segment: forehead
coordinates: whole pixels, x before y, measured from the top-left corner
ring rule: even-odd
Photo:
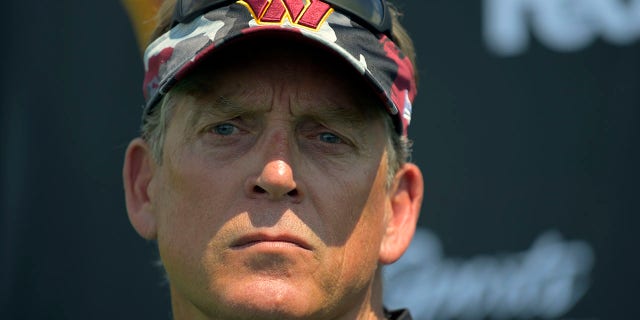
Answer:
[[[221,107],[231,107],[239,98],[244,105],[251,105],[253,109],[267,108],[270,101],[264,101],[267,97],[271,99],[292,99],[307,112],[318,114],[348,113],[369,119],[386,113],[382,100],[362,77],[346,62],[336,55],[314,45],[281,37],[262,37],[234,44],[223,48],[198,65],[185,79],[178,83],[174,90],[194,97],[201,102]],[[291,96],[291,91],[295,92],[295,96]]]

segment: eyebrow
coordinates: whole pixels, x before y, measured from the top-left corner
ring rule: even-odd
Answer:
[[[308,102],[311,100],[304,100],[290,103],[293,105],[295,103],[303,105],[304,110],[299,118],[311,119],[320,123],[327,123],[336,122],[344,124],[357,129],[364,127],[374,118],[375,112],[372,108],[379,108],[379,105],[365,105],[367,99],[356,99],[356,105],[351,107],[346,107],[328,98],[318,102]],[[196,102],[190,110],[187,120],[189,131],[195,127],[200,119],[204,117],[227,119],[234,118],[240,116],[252,116],[260,113],[262,108],[256,105],[256,109],[248,109],[242,105],[250,102],[239,103],[222,95],[218,95],[215,99],[200,99],[193,97]]]
[[[206,116],[218,118],[233,118],[241,115],[254,114],[256,111],[245,109],[238,104],[223,96],[218,96],[217,98],[200,103],[199,99],[194,97],[197,101],[193,108],[191,108],[188,118],[188,126],[192,129],[202,117]]]
[[[309,108],[307,112],[305,112],[305,117],[315,120],[322,123],[325,122],[336,122],[345,124],[357,128],[364,127],[373,117],[364,109],[369,108],[369,106],[347,107],[343,107],[338,105],[322,103]]]

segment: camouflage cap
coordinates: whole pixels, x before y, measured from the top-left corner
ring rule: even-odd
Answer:
[[[416,95],[416,86],[414,78],[414,68],[408,57],[404,55],[396,44],[384,34],[375,34],[324,2],[320,1],[300,1],[301,4],[306,3],[305,7],[285,5],[292,1],[245,0],[213,10],[186,23],[180,23],[154,41],[147,47],[144,57],[145,75],[143,89],[145,100],[145,118],[172,87],[183,78],[208,54],[232,40],[236,40],[248,34],[256,35],[264,33],[283,32],[294,33],[336,53],[343,58],[368,80],[372,87],[381,98],[393,118],[399,134],[406,135],[411,116],[412,104]]]

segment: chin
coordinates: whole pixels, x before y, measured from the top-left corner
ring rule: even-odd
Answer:
[[[263,280],[253,281],[246,283],[240,283],[234,288],[227,291],[228,295],[225,298],[227,305],[231,307],[235,315],[245,315],[250,319],[303,319],[322,318],[319,313],[325,313],[326,309],[321,307],[323,299],[313,293],[317,290],[310,289],[306,286],[289,282],[290,279],[261,279]]]

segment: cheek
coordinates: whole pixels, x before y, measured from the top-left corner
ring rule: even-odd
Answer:
[[[350,237],[350,241],[347,242],[347,250],[357,254],[366,259],[373,260],[377,260],[380,244],[385,231],[386,193],[382,187],[375,184],[367,195],[363,208],[361,210]]]
[[[308,221],[320,220],[315,223],[321,227],[317,232],[328,247],[342,247],[350,238],[361,218],[371,188],[365,182],[370,179],[364,170],[358,171],[352,170],[347,172],[332,170],[318,170],[317,174],[313,174],[313,170],[306,170],[306,177],[312,177],[306,184],[312,183],[311,187],[307,185],[308,196],[316,216],[302,217]]]
[[[382,225],[382,217],[380,209],[381,203],[374,204],[372,200],[367,202],[364,208],[360,207],[360,211],[352,216],[334,220],[333,229],[341,234],[335,237],[343,240],[328,248],[328,258],[327,270],[339,290],[352,293],[363,292],[369,287],[377,269],[383,230]]]
[[[325,199],[336,199],[325,212],[331,213],[324,217],[327,229],[331,235],[327,244],[330,248],[336,270],[341,270],[341,278],[360,278],[363,283],[369,280],[377,265],[380,246],[385,229],[385,217],[387,202],[387,195],[385,187],[386,171],[382,168],[372,168],[368,171],[352,172],[339,178],[332,179],[333,185],[331,195],[327,195]]]
[[[232,195],[238,193],[229,191],[239,188],[230,186],[233,180],[222,170],[217,170],[196,158],[184,158],[177,162],[168,161],[162,166],[163,171],[159,183],[159,191],[154,202],[154,207],[158,217],[158,245],[163,255],[163,260],[183,261],[182,264],[190,264],[197,265],[205,252],[210,241],[218,232],[224,223],[231,218],[224,216],[229,213],[228,207],[233,202]]]

